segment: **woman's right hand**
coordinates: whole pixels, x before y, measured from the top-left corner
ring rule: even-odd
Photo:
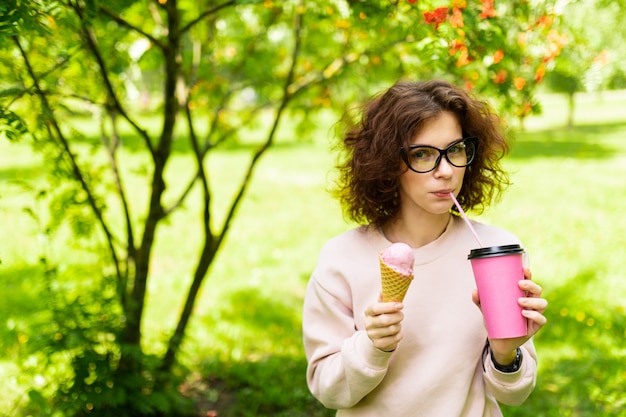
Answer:
[[[390,352],[396,349],[403,336],[401,323],[404,317],[402,310],[404,304],[397,302],[386,302],[384,303],[380,301],[367,308],[365,312],[366,318],[365,325],[367,334],[375,347],[382,351]]]

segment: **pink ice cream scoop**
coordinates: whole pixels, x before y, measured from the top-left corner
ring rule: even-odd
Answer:
[[[385,264],[397,272],[403,275],[413,275],[414,256],[412,250],[409,245],[398,241],[390,246],[381,253],[381,257]]]
[[[381,293],[383,302],[393,301],[402,302],[413,279],[413,272],[414,256],[411,249],[407,244],[398,242],[391,245],[391,246],[379,253],[379,259],[382,289]]]

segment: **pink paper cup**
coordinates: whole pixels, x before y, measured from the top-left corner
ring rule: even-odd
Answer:
[[[471,264],[477,287],[488,336],[495,339],[520,337],[527,335],[527,320],[522,314],[522,309],[518,302],[519,298],[524,296],[517,283],[524,278],[522,256],[524,251],[519,244],[514,245],[494,246],[470,250],[468,257]]]

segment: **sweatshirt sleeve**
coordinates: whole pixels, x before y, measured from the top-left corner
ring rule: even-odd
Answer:
[[[356,329],[348,289],[334,288],[332,293],[326,290],[313,274],[307,288],[303,312],[303,328],[304,346],[308,361],[307,380],[310,391],[325,407],[333,409],[349,408],[355,405],[378,385],[386,374],[391,353],[378,350],[372,344],[365,331]]]
[[[484,377],[486,388],[488,393],[494,396],[497,401],[503,404],[514,406],[521,405],[531,394],[536,384],[537,368],[537,355],[532,339],[521,346],[522,356],[522,362],[519,370],[511,373],[505,373],[497,370],[493,364],[487,348],[483,360],[485,370]]]

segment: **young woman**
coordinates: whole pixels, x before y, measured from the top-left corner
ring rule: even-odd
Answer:
[[[478,246],[471,232],[456,212],[449,192],[454,193],[464,210],[480,210],[498,196],[509,182],[498,161],[509,151],[502,123],[485,102],[472,98],[468,93],[444,81],[416,82],[400,81],[366,105],[360,120],[348,127],[343,143],[346,157],[339,166],[340,180],[336,191],[348,216],[361,225],[330,240],[323,247],[308,286],[303,309],[304,344],[308,362],[307,378],[310,390],[326,407],[339,410],[337,416],[450,417],[502,416],[498,404],[518,405],[525,401],[535,386],[538,359],[531,338],[546,322],[543,312],[547,306],[541,287],[532,281],[530,271],[526,268],[519,286],[527,295],[518,301],[528,322],[527,337],[488,340],[468,254]],[[403,242],[411,246],[415,257],[414,279],[403,302],[382,303],[378,254],[394,242]],[[512,233],[474,221],[474,226],[484,246],[522,244]]]

